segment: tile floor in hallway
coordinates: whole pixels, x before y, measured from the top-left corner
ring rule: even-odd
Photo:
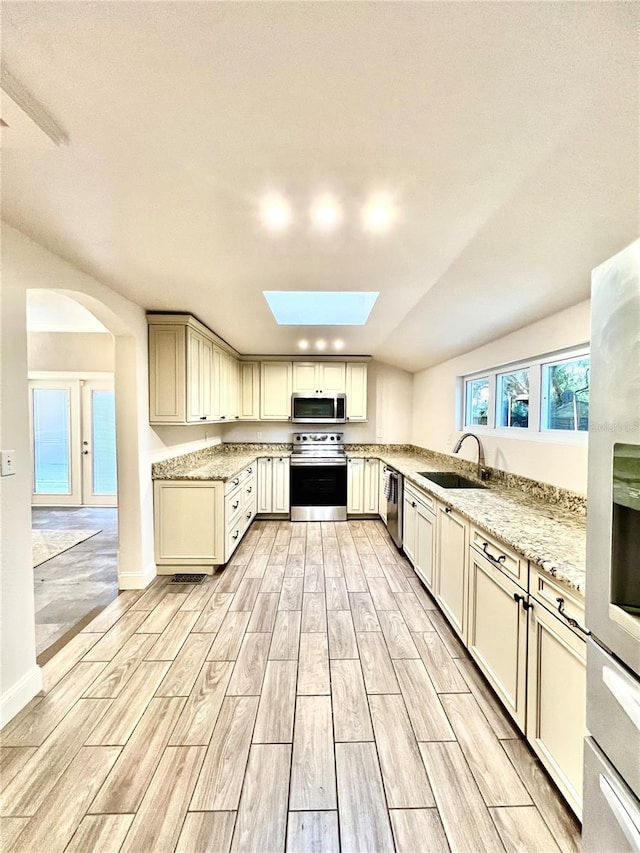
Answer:
[[[359,851],[570,851],[580,849],[579,828],[526,745],[503,712],[380,522],[312,523],[255,521],[227,567],[202,585],[173,585],[161,577],[145,593],[124,592],[44,666],[46,689],[2,732],[0,816],[3,851],[181,853],[205,851]]]
[[[36,653],[40,655],[69,631],[84,617],[97,607],[104,607],[118,595],[117,564],[118,536],[116,507],[32,507],[32,527],[36,529],[67,530],[85,529],[100,530],[99,534],[48,560],[34,569],[34,583],[36,627]]]

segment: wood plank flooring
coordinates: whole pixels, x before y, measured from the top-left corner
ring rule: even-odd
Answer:
[[[394,547],[378,521],[303,523],[256,521],[228,565],[201,585],[176,585],[161,577],[142,595],[120,597],[44,666],[46,690],[0,732],[0,837],[3,853],[71,852],[214,853],[356,853],[446,851],[579,851],[579,827],[402,555]]]

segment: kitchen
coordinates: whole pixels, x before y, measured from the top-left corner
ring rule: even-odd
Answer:
[[[183,849],[372,849],[416,849],[416,839],[430,838],[427,849],[576,849],[582,815],[585,849],[637,849],[637,698],[625,678],[638,668],[633,636],[634,447],[638,397],[633,342],[621,366],[610,356],[637,332],[633,279],[605,263],[637,238],[637,191],[624,175],[637,174],[633,63],[632,9],[627,4],[422,4],[354,6],[210,4],[184,14],[177,3],[112,11],[101,3],[39,10],[9,3],[7,54],[12,73],[64,125],[70,142],[43,153],[11,145],[3,195],[3,386],[16,404],[3,407],[3,446],[15,450],[17,472],[3,477],[3,584],[3,758],[14,762],[1,821],[16,848],[111,849]],[[28,520],[24,295],[27,287],[62,288],[95,312],[114,336],[120,518],[120,597],[45,667],[46,693],[33,653]],[[364,321],[317,321],[319,309],[281,324],[266,297],[279,289],[290,303],[296,293],[371,296]],[[590,562],[603,565],[615,529],[610,630],[601,611],[607,586],[589,581]],[[616,288],[632,288],[613,335],[595,269]],[[225,737],[238,735],[231,788],[215,787]],[[608,693],[620,718],[622,758],[598,719]],[[156,104],[178,112],[194,133],[172,124],[160,141]],[[582,811],[582,735],[589,731],[586,791],[592,806]],[[93,92],[118,92],[119,128],[109,126],[110,102]],[[176,78],[146,73],[163,53]],[[70,783],[87,786],[76,804],[64,797]],[[310,401],[312,423],[291,406],[295,399]],[[280,727],[268,703],[285,696]],[[234,106],[214,81],[233,81]],[[587,630],[618,659],[601,658]],[[383,521],[396,516],[395,546]],[[335,406],[328,424],[315,403]],[[307,44],[324,62],[304,62]],[[224,32],[213,57],[207,39]],[[194,97],[180,100],[178,76]],[[146,752],[142,745],[157,725],[159,733]],[[288,60],[305,72],[297,83]],[[353,784],[363,808],[349,801]]]

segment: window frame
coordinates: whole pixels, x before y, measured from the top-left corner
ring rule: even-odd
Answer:
[[[542,423],[543,412],[542,387],[543,367],[580,358],[590,358],[590,346],[586,343],[581,345],[545,353],[532,358],[503,363],[488,369],[480,370],[457,376],[457,385],[455,423],[455,431],[472,431],[482,435],[508,438],[518,440],[537,441],[560,444],[586,445],[589,431],[560,430],[543,428]],[[497,400],[498,375],[529,369],[529,422],[527,427],[497,426]],[[486,378],[489,382],[487,425],[467,424],[467,383],[471,381]]]

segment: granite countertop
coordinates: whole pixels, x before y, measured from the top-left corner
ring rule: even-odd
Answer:
[[[499,476],[484,489],[445,489],[419,475],[419,471],[455,471],[473,475],[475,466],[470,463],[409,446],[357,445],[345,448],[350,458],[378,458],[404,475],[407,480],[432,495],[511,547],[580,596],[584,596],[586,527],[584,515],[579,511],[584,509],[584,498],[536,483],[536,494],[514,486],[518,478]],[[238,444],[214,446],[152,465],[152,479],[209,480],[227,481],[261,457],[291,455],[291,444]]]

